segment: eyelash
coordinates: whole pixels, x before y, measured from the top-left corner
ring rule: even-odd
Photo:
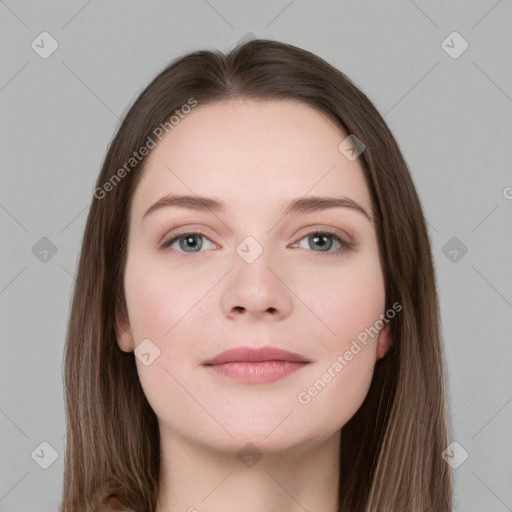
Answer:
[[[315,234],[328,235],[338,241],[341,247],[333,251],[311,251],[314,252],[323,253],[327,255],[336,256],[342,256],[346,251],[354,248],[355,243],[347,241],[335,232],[327,229],[323,229],[321,230],[315,230],[308,233],[298,240],[295,244],[311,235]],[[211,241],[204,233],[197,231],[184,231],[173,235],[169,240],[164,240],[160,246],[160,249],[164,250],[169,248],[177,240],[186,235],[194,235],[203,237]],[[178,257],[185,257],[190,254],[197,254],[203,251],[195,252],[185,252],[172,250],[178,254]]]

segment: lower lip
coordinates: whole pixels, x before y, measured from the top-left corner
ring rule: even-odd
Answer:
[[[268,383],[276,381],[304,367],[308,363],[301,363],[286,361],[274,361],[246,362],[239,361],[235,362],[230,362],[214,365],[205,365],[217,373],[241,382],[250,383]]]

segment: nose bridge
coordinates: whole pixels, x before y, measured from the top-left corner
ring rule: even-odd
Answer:
[[[291,304],[290,292],[279,277],[280,271],[276,263],[279,258],[274,257],[274,252],[278,249],[267,247],[271,237],[265,237],[266,243],[258,241],[255,236],[247,235],[235,248],[235,252],[233,256],[233,264],[234,268],[223,290],[222,299],[222,307],[225,313],[229,315],[236,311],[258,316],[268,311],[279,315],[289,315]],[[265,235],[259,235],[260,239]]]
[[[238,210],[240,214],[234,225],[235,234],[237,239],[235,243],[235,251],[237,258],[235,258],[235,264],[240,263],[241,267],[254,265],[258,272],[264,271],[269,272],[265,265],[272,266],[272,260],[278,248],[276,244],[276,230],[271,228],[272,224],[275,222],[269,212],[261,209],[248,208],[249,205],[239,204]],[[241,263],[236,259],[241,259]]]
[[[265,244],[258,242],[254,236],[250,235],[242,240],[236,247],[235,269],[236,277],[240,286],[247,288],[247,293],[255,298],[259,297],[264,300],[275,292],[276,283],[275,282],[276,278],[274,274],[271,270],[273,263],[272,253],[276,249],[269,247],[268,238]]]
[[[254,264],[253,263],[258,260],[262,260],[266,261],[268,259],[268,243],[267,245],[267,252],[263,246],[263,240],[261,244],[253,235],[247,235],[236,247],[236,252],[241,259],[248,265]],[[267,254],[262,258],[261,257],[265,251]],[[261,241],[261,236],[259,236],[259,237]]]

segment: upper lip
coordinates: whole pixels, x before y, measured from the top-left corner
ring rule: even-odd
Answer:
[[[211,359],[202,364],[207,365],[216,365],[231,362],[251,362],[276,361],[285,361],[303,363],[307,363],[311,361],[298,354],[281,349],[268,346],[255,348],[251,347],[237,347],[221,352]]]

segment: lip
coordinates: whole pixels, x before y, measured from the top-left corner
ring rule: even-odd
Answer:
[[[268,346],[255,348],[251,347],[238,347],[227,350],[220,353],[210,360],[204,363],[204,365],[217,365],[232,362],[254,362],[277,361],[286,361],[296,363],[309,363],[310,361],[298,354],[281,349]]]
[[[219,375],[245,383],[268,383],[277,381],[294,372],[302,368],[311,362],[299,354],[271,347],[251,348],[253,347],[239,347],[222,352],[202,365]]]

